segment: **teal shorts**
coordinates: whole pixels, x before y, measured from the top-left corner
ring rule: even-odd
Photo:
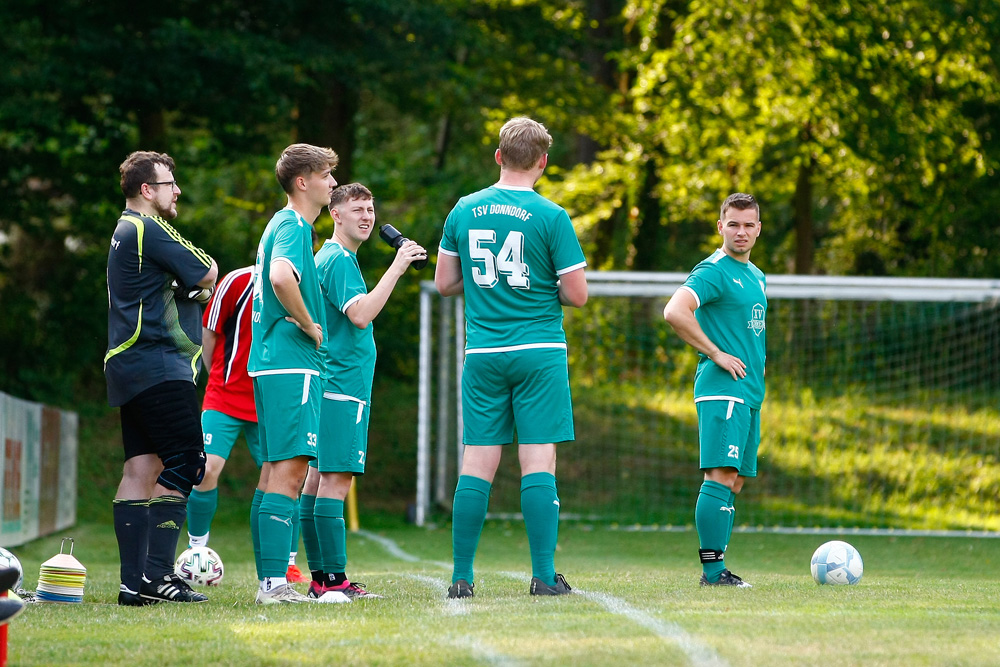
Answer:
[[[253,379],[262,462],[282,461],[302,456],[312,459],[316,457],[320,417],[321,387],[322,382],[319,376],[300,373],[257,375]]]
[[[322,400],[317,458],[309,463],[321,472],[352,473],[356,476],[364,475],[367,452],[368,430],[370,409],[369,404],[347,396],[325,392]]]
[[[262,463],[257,423],[236,418],[216,410],[206,410],[202,412],[201,419],[205,453],[215,455],[227,460],[236,441],[241,432],[245,435],[249,451],[256,465],[259,469]]]
[[[514,441],[515,426],[518,444],[543,444],[569,441],[575,438],[566,348],[541,348],[500,352],[466,354],[462,379],[463,440],[465,444],[485,446],[509,444]]]
[[[700,468],[704,470],[714,468],[736,468],[742,477],[757,477],[757,459],[760,440],[760,425],[759,410],[753,409],[742,403],[724,400],[707,400],[696,403],[698,419],[700,450]]]

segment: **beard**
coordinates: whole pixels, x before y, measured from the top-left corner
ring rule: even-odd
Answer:
[[[176,207],[174,202],[171,202],[167,207],[163,207],[154,201],[153,204],[158,216],[169,221],[175,219],[177,215]]]

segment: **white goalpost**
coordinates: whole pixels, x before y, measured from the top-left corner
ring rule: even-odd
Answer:
[[[740,525],[790,528],[839,527],[912,530],[1000,531],[1000,280],[768,275],[768,394],[763,409],[760,477],[746,488]],[[683,273],[589,272],[590,302],[582,309],[564,309],[577,439],[560,447],[558,482],[565,518],[576,517],[625,525],[677,526],[690,524],[697,484],[697,430],[691,388],[696,357],[662,321],[662,306],[687,276]],[[464,349],[463,299],[439,297],[431,280],[421,282],[416,523],[423,526],[435,510],[449,508],[460,464],[462,423],[460,391]],[[494,488],[515,487],[514,493],[493,494],[492,515],[517,514],[516,456],[506,455]]]

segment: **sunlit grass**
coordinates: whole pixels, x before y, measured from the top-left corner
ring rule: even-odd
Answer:
[[[106,524],[83,524],[74,530],[79,558],[89,570],[84,604],[31,606],[9,627],[12,665],[450,665],[521,664],[525,665],[706,664],[707,656],[724,665],[991,665],[1000,658],[1000,612],[996,605],[1000,583],[984,574],[1000,566],[1000,539],[846,536],[862,553],[867,568],[860,584],[852,587],[820,587],[812,581],[807,567],[812,550],[830,537],[736,533],[727,552],[727,564],[756,586],[748,591],[703,589],[698,586],[697,537],[691,532],[620,532],[595,524],[566,524],[561,530],[557,564],[580,595],[557,599],[534,599],[526,594],[530,568],[523,526],[520,522],[488,522],[479,548],[475,599],[449,602],[444,591],[450,580],[450,527],[419,529],[386,517],[362,515],[363,527],[393,542],[414,560],[395,559],[379,543],[358,535],[349,536],[350,573],[387,599],[340,605],[262,607],[252,604],[255,580],[242,511],[228,511],[213,528],[213,545],[223,556],[228,570],[222,587],[207,590],[212,600],[204,605],[160,605],[149,608],[120,608],[114,605],[118,567],[112,528]],[[39,563],[58,549],[57,538],[45,538],[18,550],[33,587]]]

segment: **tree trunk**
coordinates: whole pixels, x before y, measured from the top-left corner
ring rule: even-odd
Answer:
[[[594,237],[594,250],[588,260],[588,266],[589,270],[623,269],[620,256],[626,254],[616,252],[616,231],[628,224],[627,205],[623,204],[614,210],[609,217],[598,221]],[[611,260],[611,265],[606,264]]]
[[[298,116],[296,126],[296,141],[331,148],[339,155],[339,164],[334,174],[338,183],[350,183],[353,172],[353,154],[356,144],[356,116],[360,103],[360,91],[341,82],[332,75],[319,75],[316,80],[321,89],[318,94],[314,91],[305,92],[298,105]]]
[[[164,144],[166,136],[164,115],[162,109],[147,109],[140,109],[138,113],[139,149],[161,152],[165,152],[167,148]]]
[[[620,47],[621,37],[615,38],[615,27],[611,20],[620,13],[618,0],[588,0],[587,15],[591,22],[587,30],[588,37],[581,57],[588,71],[595,81],[607,90],[609,96],[616,90],[616,69],[607,56],[608,51]],[[576,164],[591,164],[595,159],[602,145],[592,137],[578,133],[575,144]]]
[[[640,220],[636,235],[633,241],[635,251],[633,269],[637,271],[654,271],[658,269],[659,257],[659,242],[662,230],[661,218],[662,214],[662,208],[660,200],[656,192],[659,182],[656,163],[652,160],[648,160],[644,167],[645,172],[643,184],[638,203]]]
[[[445,168],[447,153],[451,141],[453,120],[453,115],[450,111],[446,111],[439,121],[438,126],[438,131],[435,144],[435,170],[439,172]],[[456,60],[456,64],[460,67],[464,66],[468,57],[469,49],[465,46],[460,46],[457,53]]]
[[[811,156],[807,156],[800,164],[793,199],[793,223],[796,234],[794,272],[798,274],[811,274],[814,266],[815,244],[814,222],[812,212],[812,182],[811,178],[814,170],[814,164]]]

